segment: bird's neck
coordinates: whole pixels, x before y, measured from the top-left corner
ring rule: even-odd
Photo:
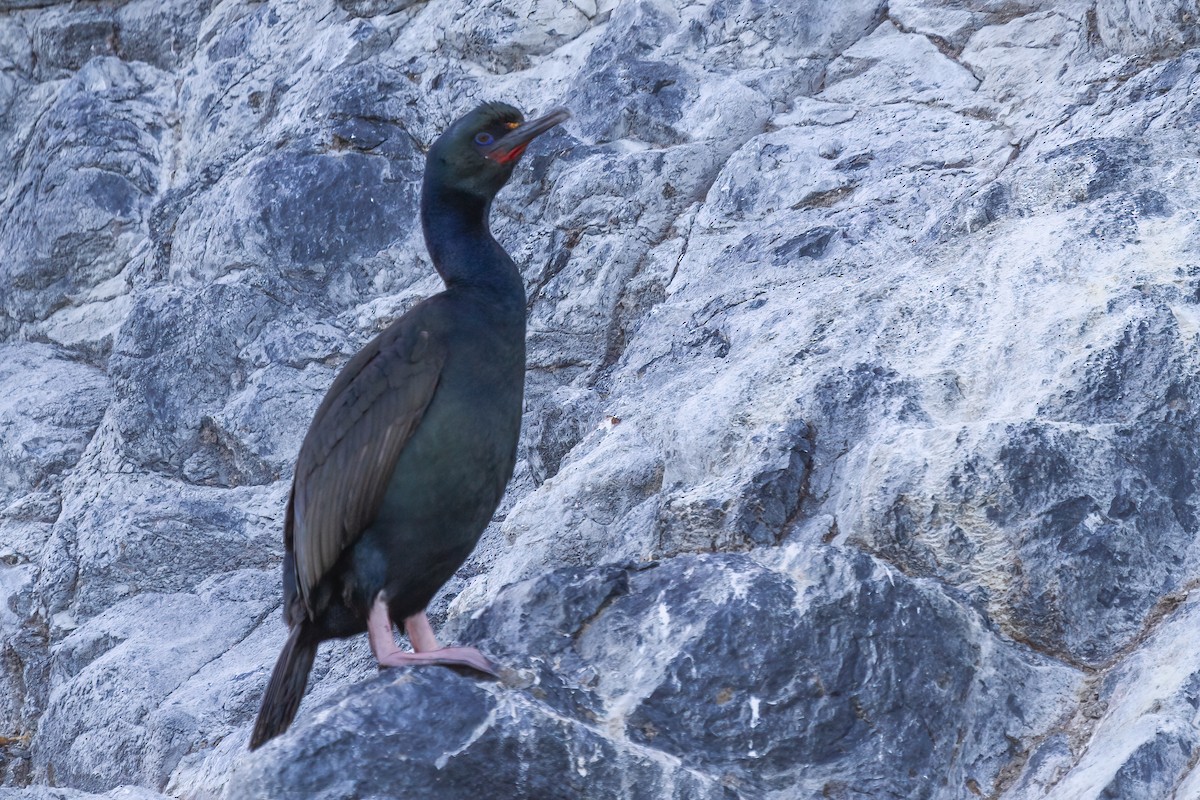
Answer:
[[[491,202],[472,194],[426,185],[423,190],[421,215],[424,238],[434,266],[449,289],[496,295],[496,299],[519,304],[523,313],[525,301],[524,287],[519,271],[512,260],[491,234],[488,222]]]

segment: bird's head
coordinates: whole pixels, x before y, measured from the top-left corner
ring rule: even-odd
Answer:
[[[469,193],[490,201],[507,181],[528,144],[537,136],[549,130],[570,116],[566,109],[556,108],[543,116],[527,122],[515,107],[502,103],[485,103],[460,118],[435,141],[427,156],[427,180],[433,176],[444,186]]]

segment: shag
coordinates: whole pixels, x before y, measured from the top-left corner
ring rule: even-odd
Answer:
[[[561,108],[529,122],[511,105],[490,102],[473,110],[448,128],[428,151],[421,198],[421,220],[427,249],[447,289],[416,305],[358,352],[338,374],[314,417],[298,455],[284,526],[283,611],[290,632],[265,692],[250,743],[251,751],[286,730],[297,712],[320,641],[368,632],[369,645],[381,668],[435,664],[459,666],[495,676],[495,667],[474,647],[440,647],[424,611],[435,594],[471,553],[497,506],[514,469],[522,409],[525,362],[526,298],[520,272],[489,230],[489,207],[531,141],[570,116]],[[401,651],[392,634],[395,621],[402,622],[414,652]]]

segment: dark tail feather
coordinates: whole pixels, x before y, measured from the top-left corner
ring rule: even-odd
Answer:
[[[284,732],[294,719],[306,688],[309,673],[314,660],[319,642],[310,636],[306,626],[303,622],[292,627],[290,634],[278,658],[262,701],[249,747],[253,751],[269,740]]]

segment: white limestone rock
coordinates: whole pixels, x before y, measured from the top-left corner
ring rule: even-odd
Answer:
[[[83,4],[0,0],[0,558],[0,798],[343,796],[374,781],[427,787],[423,797],[464,798],[495,774],[528,796],[787,798],[844,796],[1066,798],[1199,796],[1193,659],[1200,495],[1199,263],[1200,71],[1194,7],[1179,1],[902,0],[784,5],[748,0],[530,0],[520,3],[297,0]],[[526,415],[516,474],[495,522],[431,610],[450,636],[480,642],[518,676],[496,688],[443,672],[378,677],[362,640],[324,645],[293,732],[255,754],[245,752],[252,716],[285,632],[278,613],[281,520],[295,453],[325,388],[352,353],[390,320],[438,288],[415,219],[423,153],[444,126],[477,102],[506,99],[533,113],[565,104],[575,116],[533,146],[493,209],[493,230],[523,269],[530,300]]]

